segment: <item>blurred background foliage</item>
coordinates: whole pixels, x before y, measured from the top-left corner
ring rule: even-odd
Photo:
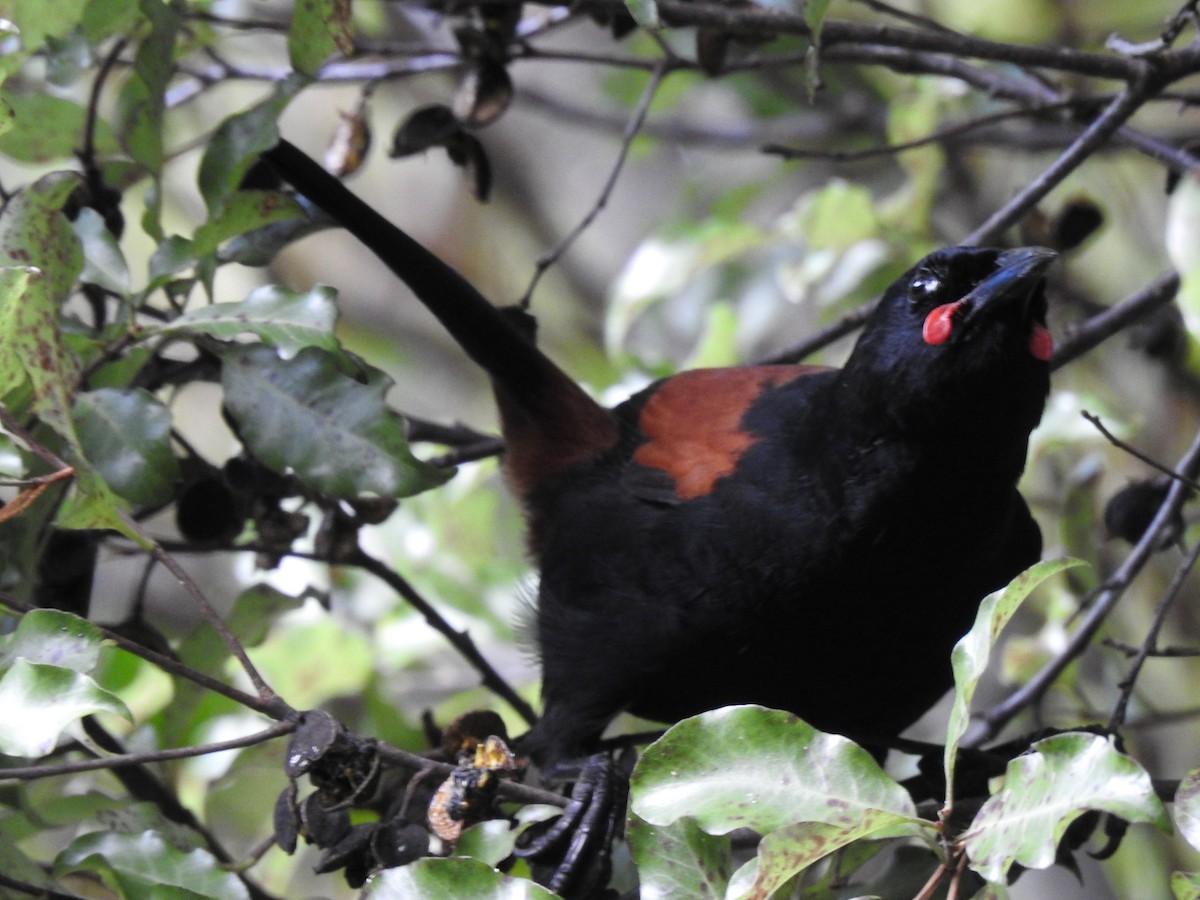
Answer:
[[[196,250],[214,204],[203,172],[219,127],[232,114],[274,101],[280,132],[319,159],[368,131],[375,136],[360,168],[343,164],[350,186],[500,304],[526,296],[542,258],[594,214],[576,240],[552,258],[530,296],[545,349],[594,392],[612,402],[675,369],[773,358],[867,303],[918,255],[963,238],[1040,175],[1122,84],[1087,71],[1034,72],[998,57],[974,68],[1060,97],[1040,116],[1008,116],[1013,98],[962,78],[838,58],[836,42],[817,55],[801,36],[727,43],[686,26],[611,38],[612,5],[594,4],[607,23],[555,6],[528,5],[498,64],[487,21],[468,5],[362,0],[338,6],[353,52],[296,30],[293,4],[279,0],[179,2],[0,0],[0,183],[8,196],[52,170],[85,171],[96,216],[76,218],[93,282],[111,289],[104,341],[90,334],[87,300],[64,306],[63,342],[87,365],[109,352],[91,385],[128,386],[148,344],[115,345],[138,303],[172,313],[245,299],[266,283],[302,294],[318,283],[337,286],[337,341],[391,378],[388,405],[410,417],[492,433],[496,421],[484,379],[370,253],[336,230],[298,240],[265,265],[241,265]],[[131,500],[144,530],[173,549],[238,634],[269,684],[294,708],[326,707],[352,731],[419,751],[425,710],[443,724],[465,710],[495,706],[519,734],[521,718],[479,685],[479,674],[388,585],[358,568],[310,560],[329,507],[296,498],[298,554],[270,560],[180,531],[181,486],[198,483],[197,458],[219,469],[242,448],[222,413],[220,382],[200,377],[156,386],[168,410],[176,461],[144,462],[167,486]],[[1024,488],[1044,529],[1048,557],[1073,555],[1091,562],[1044,587],[1018,615],[978,706],[996,702],[1061,650],[1087,596],[1129,553],[1105,528],[1105,505],[1128,484],[1155,474],[1080,417],[1085,409],[1164,466],[1174,465],[1200,428],[1200,292],[1184,271],[1184,290],[1055,375],[1054,395],[1034,439]],[[1000,238],[1069,247],[1052,277],[1051,329],[1061,340],[1172,269],[1196,263],[1200,210],[1194,173],[1172,194],[1164,163],[1117,140],[1102,145]],[[445,486],[404,499],[393,514],[356,532],[363,548],[432,601],[530,702],[536,699],[537,670],[520,628],[531,592],[519,513],[491,459],[463,465]],[[228,651],[210,636],[178,581],[123,540],[48,530],[57,508],[43,499],[40,513],[2,523],[4,590],[42,606],[56,590],[97,623],[146,629],[141,637],[202,671],[234,676]],[[836,0],[827,21],[910,28],[1120,56],[1105,41],[1152,42],[1181,5],[1171,0],[853,2]],[[122,650],[104,650],[94,678],[127,706],[130,721],[104,716],[131,751],[211,742],[259,730],[262,719],[233,700],[186,684]],[[271,836],[273,800],[286,785],[277,742],[162,766],[160,774],[209,828],[239,853]],[[0,859],[48,859],[97,813],[157,822],[154,808],[128,807],[111,772],[3,784]],[[1132,696],[1126,748],[1155,776],[1177,778],[1197,764],[1200,662],[1185,656],[1149,660]],[[1012,896],[1165,897],[1169,873],[1199,867],[1184,841],[1135,828],[1112,860],[1086,863],[1085,888],[1059,869],[1022,878]],[[1129,658],[1097,642],[1020,725],[1107,721]],[[1139,646],[1181,555],[1170,545],[1144,571],[1104,628],[1107,640]],[[1172,84],[1173,97],[1144,105],[1129,124],[1167,147],[1186,147],[1198,137],[1195,79]],[[337,875],[313,876],[314,849],[290,857],[273,848],[252,869],[272,896],[350,895]],[[435,104],[483,120],[412,155],[389,159],[389,140],[416,141],[412,113]],[[1168,615],[1158,646],[1198,647],[1197,595],[1190,584]],[[851,332],[808,355],[808,361],[837,365],[854,339]],[[193,266],[164,262],[172,234],[195,240]],[[8,474],[34,472],[18,441],[0,446]],[[239,178],[252,161],[233,137],[232,162],[212,178]],[[106,238],[102,213],[120,211],[125,230]],[[658,59],[675,65],[648,96]],[[629,135],[637,106],[648,100],[644,124]],[[938,738],[943,709],[919,735]],[[1189,507],[1180,540],[1196,540]],[[252,216],[234,237],[268,222]]]

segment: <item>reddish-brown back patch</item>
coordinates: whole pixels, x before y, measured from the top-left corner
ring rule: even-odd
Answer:
[[[805,375],[827,370],[821,366],[792,365],[702,369],[685,372],[666,380],[648,399],[640,413],[639,426],[647,441],[636,450],[633,459],[637,464],[665,472],[674,481],[676,494],[682,501],[710,494],[716,482],[734,471],[742,455],[757,439],[742,429],[741,422],[745,413],[767,386],[778,386]]]

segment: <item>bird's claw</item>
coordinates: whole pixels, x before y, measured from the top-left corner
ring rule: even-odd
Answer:
[[[594,754],[575,767],[576,775],[568,803],[561,816],[537,831],[527,831],[513,855],[528,860],[537,880],[556,893],[569,898],[589,898],[597,896],[607,883],[611,872],[611,848],[623,818],[628,792],[629,765],[623,760],[615,761],[606,754]]]

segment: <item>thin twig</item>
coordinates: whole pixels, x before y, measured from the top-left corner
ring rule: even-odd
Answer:
[[[1110,731],[1117,731],[1125,722],[1129,703],[1140,672],[1148,658],[1152,655],[1168,612],[1180,593],[1185,581],[1200,557],[1200,542],[1198,542],[1182,563],[1178,566],[1170,584],[1156,606],[1152,620],[1139,652],[1134,659],[1124,680],[1119,684],[1120,694],[1110,719],[1108,727]]]
[[[982,714],[980,724],[962,745],[973,747],[992,737],[1023,709],[1037,702],[1070,663],[1084,652],[1132,582],[1159,547],[1161,533],[1168,528],[1191,493],[1191,489],[1176,480],[1171,484],[1163,503],[1146,531],[1122,564],[1097,593],[1093,604],[1084,620],[1070,637],[1065,647],[1025,684],[1011,694],[1003,701]],[[1200,433],[1198,433],[1176,467],[1177,471],[1189,476],[1200,466]]]
[[[502,439],[458,424],[448,426],[413,416],[405,415],[408,432],[408,438],[411,443],[427,442],[445,445],[454,448],[449,452],[426,461],[437,468],[449,468],[463,463],[476,461],[503,453],[504,445]]]
[[[446,777],[457,769],[454,765],[438,761],[391,746],[381,742],[377,746],[380,758],[394,766],[417,771],[432,771]],[[507,779],[502,779],[499,790],[502,797],[515,802],[544,804],[562,807],[567,805],[567,798],[554,792]]]
[[[507,682],[482,654],[467,633],[457,630],[404,578],[381,561],[360,548],[336,560],[325,559],[325,561],[360,568],[380,579],[400,595],[421,614],[428,624],[447,639],[456,650],[480,673],[482,684],[507,702],[530,725],[538,719],[535,711]]]
[[[823,48],[822,60],[882,66],[897,72],[909,74],[930,74],[955,79],[984,92],[991,97],[1016,101],[1035,108],[1055,104],[1071,98],[1063,92],[1055,91],[1035,79],[1014,77],[994,68],[984,67],[950,56],[879,45],[850,45]],[[1123,124],[1114,135],[1118,140],[1176,171],[1183,172],[1195,169],[1200,163],[1193,154]],[[1163,84],[1170,80],[1163,75]],[[1146,97],[1146,103],[1155,98]]]
[[[1148,96],[1161,85],[1147,73],[1131,84],[1081,133],[1077,139],[1028,185],[964,239],[963,244],[976,245],[994,242],[1009,227],[1017,222],[1031,209],[1101,146],[1133,115],[1139,110]]]
[[[94,627],[108,640],[120,648],[151,663],[165,672],[180,677],[201,687],[219,694],[257,712],[281,720],[290,717],[280,714],[276,704],[265,702],[260,698],[237,689],[169,657],[148,648],[104,626],[93,623]],[[40,608],[0,592],[0,605],[20,614],[26,614]]]
[[[130,534],[136,534],[149,550],[150,554],[172,574],[183,587],[209,625],[214,629],[229,651],[239,663],[258,692],[260,702],[269,707],[274,718],[284,718],[295,713],[267,684],[248,657],[240,642],[208,601],[202,590],[180,565],[142,527],[138,522],[122,510],[116,509],[116,514]],[[0,405],[0,424],[38,456],[57,468],[68,468],[67,463],[38,441],[4,408]]]
[[[114,44],[112,48],[102,61],[91,86],[86,112],[83,134],[84,142],[79,154],[84,164],[90,171],[96,168],[95,152],[95,133],[100,101],[100,94],[107,79],[128,41],[127,36],[121,36]]]
[[[1162,275],[1130,297],[1090,318],[1057,346],[1051,364],[1051,369],[1055,370],[1081,356],[1108,338],[1118,333],[1130,324],[1155,309],[1171,301],[1177,294],[1180,282],[1179,277],[1174,271]]]
[[[921,28],[926,28],[948,34],[954,34],[958,33],[934,19],[905,10],[879,0],[855,0],[860,4],[872,10],[895,18],[908,24]]]
[[[535,272],[519,304],[523,308],[527,308],[537,285],[545,273],[574,243],[578,238],[595,220],[606,206],[622,170],[633,142],[641,129],[650,106],[664,79],[673,66],[673,61],[665,56],[651,72],[649,79],[630,118],[615,162],[611,169],[598,197],[586,215],[556,247],[537,260]]]
[[[870,316],[879,301],[868,302],[841,317],[835,322],[780,352],[757,361],[758,364],[786,364],[798,362],[858,329]]]
[[[13,878],[7,875],[0,874],[0,886],[28,895],[37,900],[85,900],[80,895],[72,893],[65,893],[37,885],[30,884]]]
[[[1155,647],[1149,655],[1155,658],[1187,658],[1200,657],[1200,647],[1191,647],[1170,646],[1166,647]],[[1102,644],[1121,653],[1130,658],[1135,656],[1141,651],[1139,647],[1108,637],[1103,640]],[[1192,714],[1196,714],[1194,710]]]
[[[839,162],[849,162],[883,156],[895,155],[944,141],[996,123],[1018,118],[1029,118],[1046,112],[1068,108],[1073,104],[1068,100],[1047,107],[1011,110],[985,115],[963,122],[937,129],[920,138],[905,142],[889,144],[852,151],[842,151],[791,147],[778,144],[767,144],[762,147],[762,152],[781,156],[786,159],[818,159]]]
[[[1085,410],[1081,412],[1082,417],[1094,426],[1110,443],[1139,460],[1148,466],[1173,479],[1180,481],[1188,486],[1194,491],[1200,492],[1200,483],[1192,479],[1183,476],[1114,435],[1110,430],[1105,427],[1099,417]]]
[[[131,753],[58,764],[0,768],[0,782],[8,780],[30,780],[104,769],[110,769],[201,756],[260,744],[292,732],[296,727],[296,720],[279,721],[264,730],[246,736],[210,744],[148,752]]]
[[[294,710],[270,688],[250,659],[240,641],[208,601],[202,590],[174,558],[157,543],[152,543],[151,552],[155,559],[167,569],[184,588],[201,614],[218,635],[231,654],[237,661],[257,691],[259,699],[270,708],[274,717],[281,718],[294,714]],[[141,533],[141,527],[128,516],[124,516],[129,526]]]

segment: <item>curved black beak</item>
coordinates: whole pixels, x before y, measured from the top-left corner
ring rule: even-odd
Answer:
[[[1043,276],[1045,271],[1058,255],[1055,251],[1041,247],[1026,247],[1000,252],[997,257],[995,270],[962,299],[961,323],[966,324],[982,315],[988,315],[1016,304],[1027,304],[1034,294],[1034,289]]]

